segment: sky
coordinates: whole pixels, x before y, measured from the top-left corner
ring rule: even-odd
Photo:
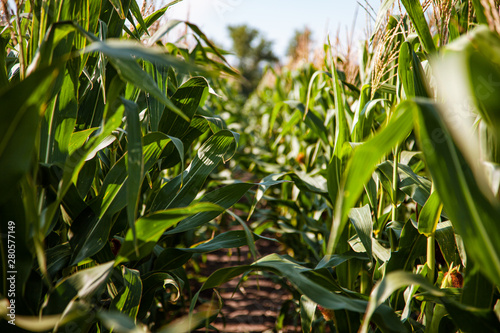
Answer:
[[[340,31],[340,37],[344,38],[351,29],[355,20],[354,39],[366,39],[366,27],[368,22],[373,26],[373,20],[359,4],[366,6],[367,1],[377,11],[380,0],[348,0],[217,0],[185,0],[172,6],[166,13],[167,18],[185,20],[189,16],[189,21],[198,25],[207,36],[219,45],[228,50],[232,47],[228,32],[227,26],[232,25],[246,24],[261,31],[265,38],[272,41],[274,53],[281,58],[285,57],[287,47],[296,30],[303,29],[306,25],[312,32],[312,37],[317,46],[321,46],[325,41],[328,34],[333,38]]]

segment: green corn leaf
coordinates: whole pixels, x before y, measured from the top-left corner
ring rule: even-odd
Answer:
[[[420,1],[402,0],[402,2],[409,15],[412,22],[416,30],[422,44],[426,52],[431,53],[435,52],[435,46],[426,20],[424,15],[422,6]]]
[[[59,93],[53,101],[46,113],[42,125],[42,131],[40,149],[40,153],[45,163],[64,163],[70,150],[69,146],[75,125],[77,114],[77,102],[75,96],[75,88],[69,74],[66,74]]]
[[[369,257],[371,258],[373,257],[372,250],[372,242],[373,224],[369,205],[366,205],[361,208],[353,208],[349,214],[349,218],[355,229]]]
[[[40,116],[45,107],[60,71],[55,67],[51,67],[34,72],[24,80],[17,84],[9,87],[0,92],[0,120],[0,131],[2,135],[0,139],[0,168],[2,171],[0,174],[0,182],[7,188],[11,188],[15,187],[20,179],[29,169],[35,147],[35,142],[41,117]],[[5,196],[10,194],[6,191],[0,194],[0,201],[5,200]]]
[[[477,19],[480,24],[489,24],[485,15],[484,8],[482,5],[480,0],[472,0],[472,4],[473,4]]]
[[[82,270],[64,279],[56,285],[54,290],[50,293],[47,304],[43,310],[43,314],[55,314],[62,313],[66,308],[70,301],[77,298],[84,299],[89,299],[104,286],[113,268],[114,262],[110,262],[90,268]]]
[[[302,295],[300,299],[300,314],[302,331],[306,333],[310,333],[312,328],[312,324],[315,318],[315,313],[317,306],[317,305],[306,296]]]
[[[452,225],[450,221],[446,221],[438,223],[435,234],[436,234],[436,241],[437,241],[442,254],[449,267],[451,264],[458,265],[460,262],[460,258],[458,254],[458,251],[455,238],[455,233]]]
[[[418,232],[428,237],[434,234],[436,230],[439,220],[441,213],[442,207],[442,203],[437,192],[433,192],[427,201],[422,210],[419,217],[418,224]]]
[[[142,289],[142,284],[139,271],[135,270],[122,266],[123,286],[119,293],[113,299],[111,303],[110,308],[115,309],[121,313],[126,314],[135,321],[141,301]]]
[[[426,247],[427,241],[426,237],[419,233],[413,221],[410,218],[404,225],[401,231],[401,235],[399,241],[399,245],[397,251],[391,253],[391,256],[386,266],[385,272],[387,273],[400,270],[409,271],[413,269],[416,260],[426,255]],[[394,297],[396,300],[403,295],[399,292]]]
[[[122,2],[122,0],[110,0],[110,2],[113,6],[121,19],[124,20],[126,19],[126,11]],[[136,0],[131,0],[134,1]]]
[[[134,246],[134,238],[131,230],[128,231],[124,241],[121,246],[120,251],[117,256],[116,263],[121,263],[125,261],[138,260],[149,254],[153,249],[165,230],[176,225],[180,221],[189,216],[200,212],[211,211],[221,211],[222,207],[209,203],[200,203],[186,208],[175,208],[157,212],[151,215],[140,218],[136,221],[137,243],[137,247]]]
[[[73,236],[70,240],[73,249],[72,264],[77,263],[85,258],[93,255],[103,248],[107,241],[111,226],[111,217],[127,206],[127,195],[126,191],[128,180],[127,164],[128,164],[127,152],[112,168],[107,175],[101,188],[98,198],[92,203],[92,207],[81,213],[79,217],[74,221],[71,227]],[[158,160],[170,139],[162,133],[154,132],[146,135],[143,139],[143,153],[144,169],[143,173],[140,177],[141,183],[144,176],[144,172],[148,171]]]
[[[424,147],[423,152],[439,196],[453,225],[464,241],[468,253],[478,264],[479,269],[495,284],[500,284],[500,227],[496,221],[500,213],[499,205],[495,201],[491,192],[482,191],[468,164],[460,151],[455,144],[448,130],[434,105],[427,102],[419,101],[417,117],[419,138],[420,144]]]
[[[207,193],[199,202],[210,202],[219,205],[225,209],[229,208],[239,201],[246,192],[251,188],[257,185],[262,186],[270,186],[281,183],[283,181],[277,181],[273,182],[265,182],[257,184],[251,183],[239,183],[228,185]],[[187,218],[181,222],[173,229],[165,233],[167,234],[174,234],[197,228],[209,222],[218,216],[221,212],[202,212]]]
[[[131,228],[135,238],[135,218],[137,214],[137,207],[139,198],[140,188],[142,184],[142,178],[144,173],[143,148],[141,127],[141,123],[139,119],[139,110],[136,104],[122,98],[122,103],[124,104],[127,121],[127,137],[128,141],[127,158],[127,170],[128,174],[127,179],[127,217],[129,228]]]
[[[404,102],[399,104],[387,126],[371,139],[367,141],[362,145],[356,148],[349,162],[345,180],[343,183],[342,190],[336,201],[336,208],[332,227],[331,236],[328,243],[327,254],[332,254],[335,247],[345,227],[350,209],[354,207],[359,197],[363,192],[364,186],[369,180],[378,162],[383,156],[391,151],[394,146],[405,139],[411,131],[413,126],[412,121],[412,114],[415,106],[409,102]]]
[[[251,237],[250,242],[247,236],[247,232],[244,230],[232,230],[223,233],[216,236],[212,239],[195,247],[182,249],[183,248],[178,248],[184,252],[197,253],[206,253],[216,251],[222,249],[236,248],[252,244],[258,239],[265,238],[250,232]]]
[[[425,178],[414,173],[410,167],[401,163],[398,163],[399,189],[411,198],[421,206],[425,205],[430,195],[431,187],[431,182]],[[388,181],[388,188],[392,190],[393,161],[385,161],[377,166],[377,172],[382,179]],[[392,197],[392,193],[388,191],[388,194]]]
[[[145,22],[143,17],[142,16],[141,12],[136,0],[131,0],[130,3],[130,12],[131,12],[138,23],[138,27],[148,34],[149,35],[148,30],[147,32],[148,27]],[[137,32],[137,27],[136,30]]]
[[[132,56],[149,61],[159,66],[172,66],[182,71],[196,70],[198,69],[167,54],[162,50],[155,47],[145,47],[141,44],[136,42],[119,40],[108,40],[105,42],[95,41],[86,48],[85,47],[84,53],[100,52],[107,56],[109,61],[113,64],[122,79],[136,86],[147,93],[152,94],[155,98],[187,121],[189,120],[172,102],[158,86],[151,76],[143,70]]]
[[[74,39],[76,29],[73,23],[63,22],[58,22],[51,25],[45,35],[40,46],[38,48],[30,65],[27,70],[28,74],[38,68],[43,68],[50,65],[55,65],[59,60],[67,61],[70,57],[71,50],[73,45],[73,37]]]
[[[485,275],[475,268],[474,262],[469,259],[467,263],[467,278],[465,279],[461,301],[462,304],[483,309],[491,309],[494,298],[495,287],[488,279]]]
[[[258,252],[255,245],[254,241],[253,234],[250,229],[247,225],[245,221],[240,218],[240,217],[229,210],[227,210],[226,213],[233,217],[236,221],[240,223],[244,230],[245,236],[250,252],[255,260],[256,259],[257,259]]]
[[[399,51],[398,62],[398,76],[402,84],[405,95],[408,98],[415,97],[415,89],[414,84],[412,67],[413,51],[409,42],[403,42],[401,46]]]
[[[172,102],[188,119],[181,118],[178,114],[174,112],[167,107],[162,114],[158,127],[159,131],[174,137],[181,138],[189,128],[192,119],[196,113],[202,98],[206,90],[208,90],[208,83],[206,79],[202,77],[195,77],[190,79],[179,87],[175,93],[170,98]]]
[[[153,95],[149,94],[147,97],[147,111],[149,115],[149,122],[152,131],[158,131],[158,126],[164,110],[165,108],[164,104],[157,100]],[[148,74],[152,76],[158,86],[165,95],[167,94],[167,87],[169,83],[169,78],[167,77],[168,69],[165,67],[158,67],[149,62],[144,62],[143,66],[145,70]]]
[[[195,198],[209,174],[218,166],[220,162],[224,162],[231,158],[235,151],[238,135],[228,130],[221,130],[209,138],[198,151],[196,156],[184,174],[176,177],[165,185],[156,196],[152,205],[152,211],[163,209],[186,206],[190,204]],[[184,182],[181,188],[181,178]]]
[[[404,272],[394,272],[385,276],[375,287],[372,291],[369,304],[364,317],[363,324],[359,332],[364,333],[368,332],[370,319],[374,311],[395,291],[405,286],[412,285],[417,285],[424,290],[431,296],[439,298],[444,304],[447,310],[460,328],[467,332],[479,331],[484,332],[498,332],[498,319],[493,315],[491,311],[480,311],[479,309],[467,308],[447,296],[446,292],[435,287],[429,283],[427,279],[422,276]]]
[[[228,231],[216,236],[212,239],[195,247],[187,248],[168,248],[162,251],[155,262],[155,270],[171,270],[179,267],[189,261],[194,253],[206,253],[224,249],[237,248],[242,246],[249,245],[248,238],[245,230],[231,230],[233,231]],[[277,240],[262,237],[254,233],[253,232],[251,240],[252,243],[259,239],[265,239],[273,241]]]

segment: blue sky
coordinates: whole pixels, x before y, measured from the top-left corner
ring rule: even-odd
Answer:
[[[306,26],[313,32],[313,39],[319,46],[325,41],[326,35],[335,36],[340,28],[340,35],[343,39],[347,30],[351,29],[357,9],[357,16],[354,35],[356,39],[366,38],[365,28],[367,24],[367,15],[365,9],[361,8],[356,0],[311,0],[307,1],[293,0],[184,0],[167,11],[168,18],[185,20],[189,9],[189,20],[198,25],[207,36],[229,50],[231,45],[226,26],[230,25],[245,24],[259,29],[266,38],[274,42],[273,49],[278,56],[284,58],[287,46],[295,31]],[[380,0],[367,0],[377,10]],[[360,3],[365,4],[365,0],[359,0]]]

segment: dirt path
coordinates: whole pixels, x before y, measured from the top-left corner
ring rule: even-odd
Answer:
[[[276,320],[285,301],[293,299],[291,295],[281,284],[275,282],[272,278],[259,276],[251,276],[240,284],[240,277],[235,278],[218,288],[221,297],[223,301],[222,316],[220,314],[212,325],[221,332],[274,332]],[[207,255],[206,264],[200,264],[203,276],[208,276],[218,269],[225,267],[232,267],[251,263],[253,261],[248,258],[248,248],[245,246],[240,249],[240,255],[234,250],[230,256],[228,250],[218,251]],[[278,245],[270,241],[261,239],[256,242],[256,247],[262,256],[273,253],[279,253]],[[298,323],[291,323],[285,322],[282,332],[299,332]],[[207,291],[206,297],[210,297],[213,291]],[[200,330],[196,332],[206,332]]]

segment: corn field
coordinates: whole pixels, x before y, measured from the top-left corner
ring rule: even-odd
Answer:
[[[304,332],[500,332],[500,5],[494,0],[382,0],[371,37],[361,43],[359,60],[352,62],[327,41],[321,61],[278,69],[267,66],[263,81],[248,99],[240,95],[234,83],[242,78],[226,59],[227,52],[217,47],[195,24],[182,21],[161,21],[167,9],[181,1],[177,0],[147,14],[136,0],[1,1],[0,44],[0,243],[1,252],[0,327],[1,332],[215,332],[214,322],[224,315],[218,288],[227,281],[271,277],[292,295],[269,332],[285,332],[284,321]],[[200,268],[207,260],[207,255],[219,250],[238,251],[248,249],[248,263],[223,267],[206,276]],[[165,42],[164,35],[180,25],[195,44],[190,47],[180,42]],[[260,255],[258,244],[263,241],[275,243],[276,253]]]

